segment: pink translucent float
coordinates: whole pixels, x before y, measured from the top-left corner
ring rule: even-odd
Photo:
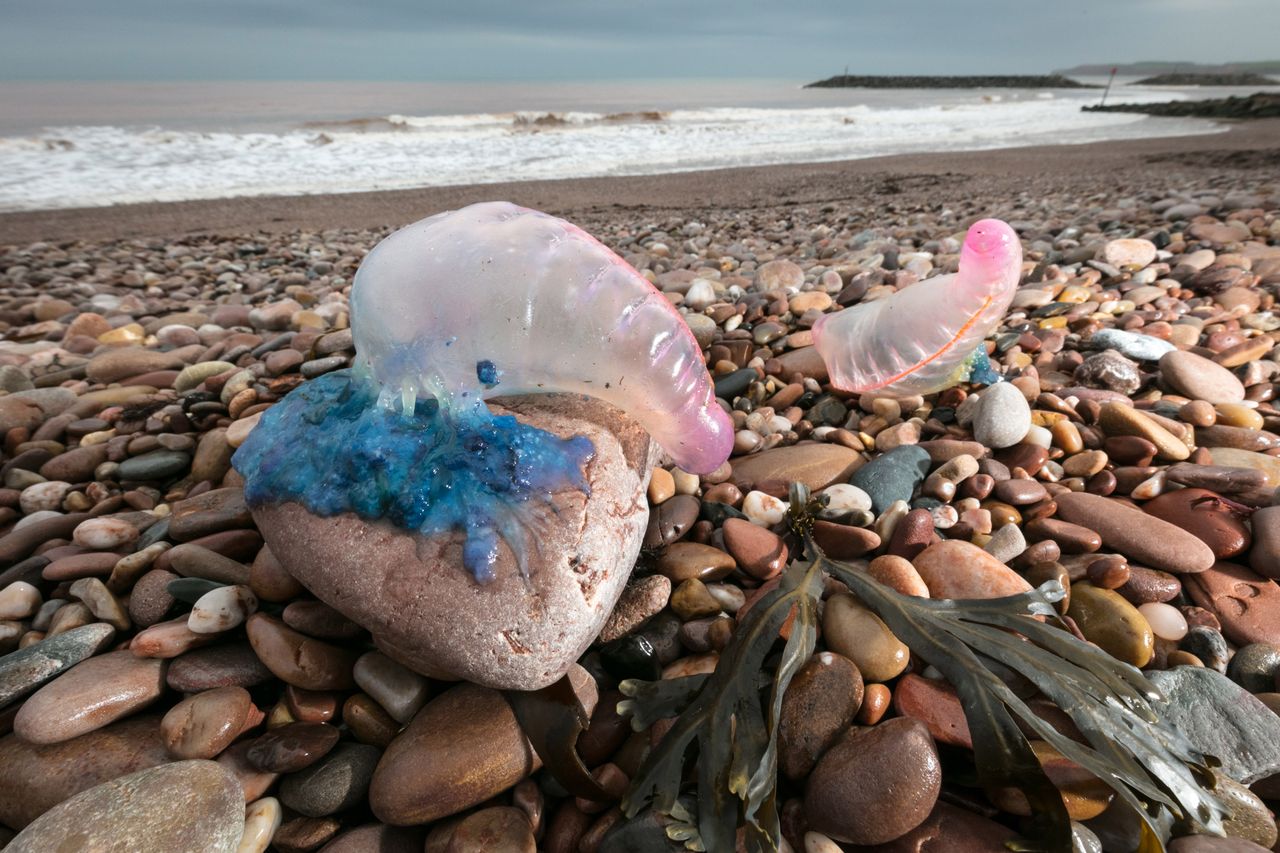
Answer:
[[[983,219],[969,229],[962,248],[958,273],[927,278],[888,297],[822,316],[813,327],[815,345],[827,367],[832,385],[847,391],[863,393],[873,391],[902,396],[935,392],[962,380],[965,362],[1003,317],[1019,282],[1022,258],[1020,243],[1012,227],[997,219]]]
[[[433,395],[446,410],[465,411],[495,396],[547,392],[575,392],[603,399],[639,421],[682,469],[695,473],[710,473],[727,459],[733,444],[732,422],[718,403],[697,342],[673,306],[627,263],[580,228],[555,217],[504,202],[488,202],[429,217],[397,231],[377,245],[360,265],[352,291],[353,326],[359,366],[379,385],[381,405],[412,410],[413,399]]]

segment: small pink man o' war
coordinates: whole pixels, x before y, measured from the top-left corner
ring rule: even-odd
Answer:
[[[680,467],[692,473],[711,473],[727,459],[734,443],[732,421],[718,403],[697,342],[671,303],[632,267],[581,228],[550,215],[504,202],[487,202],[432,216],[407,226],[380,242],[365,259],[356,274],[352,297],[353,332],[360,363],[381,387],[385,403],[431,394],[446,408],[468,408],[492,397],[557,391],[581,393],[611,402],[643,426]],[[478,380],[478,364],[492,371]]]
[[[1008,224],[996,219],[983,219],[970,227],[962,246],[958,273],[933,277],[911,285],[890,296],[820,317],[813,327],[814,344],[827,367],[831,383],[842,390],[861,393],[873,391],[902,396],[931,393],[955,384],[965,361],[997,325],[1011,301],[1020,279],[1022,254],[1018,236]]]

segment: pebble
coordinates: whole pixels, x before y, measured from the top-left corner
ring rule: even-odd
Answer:
[[[283,815],[280,803],[275,797],[265,797],[251,803],[246,809],[244,830],[236,853],[266,853],[282,821]]]
[[[827,748],[849,727],[862,703],[864,688],[862,675],[852,660],[833,652],[820,652],[811,657],[793,678],[784,695],[778,726],[778,759],[780,771],[789,779],[798,780],[808,775]]]
[[[739,487],[770,481],[782,483],[801,482],[812,491],[818,491],[836,482],[847,481],[849,477],[864,461],[858,453],[848,448],[832,444],[805,443],[779,447],[734,460],[732,478]]]
[[[825,753],[809,777],[804,796],[804,811],[810,828],[838,841],[865,845],[882,844],[901,837],[924,822],[936,804],[941,787],[941,768],[934,743],[923,723],[909,718],[894,718],[871,728],[853,728]]]
[[[1119,329],[1100,329],[1089,338],[1089,344],[1098,349],[1113,349],[1130,358],[1139,361],[1158,361],[1165,355],[1177,349],[1172,343],[1153,336],[1124,331]]]
[[[1075,622],[1086,639],[1096,644],[1117,659],[1141,668],[1149,664],[1154,652],[1154,637],[1152,629],[1140,612],[1115,591],[1096,587],[1088,582],[1072,583],[1070,603],[1066,614]]]
[[[112,518],[92,518],[76,526],[73,536],[73,542],[85,548],[97,550],[111,550],[129,545],[136,541],[139,535],[138,529],[132,525]]]
[[[1159,361],[1161,379],[1172,390],[1194,400],[1203,400],[1213,403],[1233,403],[1245,399],[1245,389],[1239,380],[1227,369],[1204,357],[1185,351],[1176,351],[1165,354]]]
[[[984,390],[980,395],[978,407],[973,423],[974,438],[985,446],[997,449],[1011,447],[1024,439],[1032,427],[1030,407],[1021,391],[1011,383],[997,383]]]
[[[1142,510],[1192,534],[1209,546],[1217,559],[1221,560],[1238,555],[1249,549],[1252,539],[1249,527],[1225,506],[1217,494],[1201,488],[1186,488],[1167,492],[1145,503]]]
[[[944,540],[931,545],[915,557],[912,562],[933,598],[975,599],[1004,597],[1028,591],[1032,588],[1024,579],[994,556],[973,544],[960,540]]]
[[[1274,691],[1277,683],[1276,676],[1280,669],[1280,647],[1269,643],[1253,643],[1238,649],[1229,662],[1226,675],[1251,693],[1261,693]]]
[[[262,771],[273,773],[292,773],[310,766],[328,754],[338,742],[341,733],[335,726],[319,722],[293,722],[272,728],[249,744],[246,755],[248,761]]]
[[[189,615],[187,625],[188,629],[197,634],[213,634],[228,631],[239,626],[252,614],[257,610],[258,604],[257,598],[247,586],[241,585],[220,586],[201,595],[194,605]]]
[[[69,669],[41,688],[23,703],[13,723],[14,732],[29,743],[50,744],[68,740],[99,728],[148,706],[160,698],[164,688],[165,661],[140,658],[128,651],[116,651],[88,659]]]
[[[650,575],[634,581],[627,586],[601,630],[597,641],[604,643],[609,643],[633,632],[664,608],[669,601],[672,589],[671,580],[663,575]],[[751,523],[729,518],[755,530],[762,530]]]
[[[381,749],[365,744],[341,742],[317,762],[304,769],[284,776],[280,781],[279,798],[284,806],[308,817],[320,817],[344,811],[364,801],[376,767],[383,753]]]
[[[47,745],[34,745],[14,736],[0,737],[0,764],[5,771],[0,777],[0,822],[18,830],[61,802],[83,791],[121,776],[171,761],[161,742],[158,716],[145,714],[125,719],[64,742]]]
[[[1252,545],[1249,555],[1249,563],[1253,570],[1264,576],[1272,578],[1280,578],[1280,506],[1261,507],[1250,516]]]
[[[241,687],[229,686],[216,688],[189,696],[172,707],[161,720],[161,733],[167,752],[176,759],[214,758],[249,727],[261,722],[262,716],[253,705],[248,691]]]
[[[867,568],[868,573],[876,580],[892,588],[900,594],[926,598],[930,597],[930,591],[918,572],[910,561],[902,557],[890,554],[886,554],[872,559]]]
[[[1188,629],[1187,621],[1178,609],[1168,604],[1157,602],[1148,602],[1138,606],[1138,610],[1149,625],[1155,637],[1172,642],[1177,642],[1186,636]]]
[[[893,707],[900,716],[919,720],[925,724],[935,741],[946,744],[972,750],[973,742],[962,704],[954,689],[945,682],[924,678],[915,674],[906,674],[896,685],[893,694]]]
[[[1280,772],[1280,718],[1243,688],[1211,669],[1181,666],[1174,669],[1147,673],[1151,682],[1166,697],[1160,712],[1172,726],[1184,734],[1197,749],[1222,761],[1221,770],[1232,779],[1246,785]]]
[[[166,682],[171,689],[185,693],[194,693],[226,686],[252,687],[267,681],[272,677],[272,673],[259,660],[247,642],[232,642],[190,651],[171,661],[166,676]]]
[[[722,528],[725,547],[741,569],[756,579],[767,580],[781,573],[787,563],[789,552],[781,537],[769,530],[750,521],[730,517],[723,524]]]
[[[1056,496],[1058,515],[1065,520],[1082,526],[1099,534],[1105,546],[1119,551],[1131,560],[1151,567],[1179,573],[1203,572],[1213,566],[1215,558],[1209,546],[1188,532],[1120,501],[1085,493],[1071,493]]]
[[[427,704],[387,749],[375,771],[369,791],[369,803],[375,815],[384,822],[400,825],[425,823],[454,814],[478,804],[503,791],[535,771],[541,763],[521,731],[507,701],[495,690],[465,683],[448,689]]]
[[[1224,561],[1216,564],[1209,571],[1187,577],[1185,589],[1195,603],[1215,614],[1221,622],[1223,633],[1239,646],[1257,642],[1280,644],[1280,587],[1273,581],[1258,575],[1244,567]]]
[[[399,723],[408,723],[428,700],[428,684],[425,678],[378,652],[366,652],[355,663],[353,674],[356,684],[374,699]]]
[[[42,600],[39,589],[32,584],[24,581],[17,581],[0,589],[0,619],[9,620],[19,620],[28,618],[36,613],[40,607]]]
[[[863,677],[869,681],[880,682],[890,680],[903,672],[910,660],[910,650],[890,630],[881,619],[865,607],[850,593],[838,593],[827,600],[822,622],[823,634],[829,649],[851,660]]]
[[[906,445],[884,453],[858,469],[849,481],[869,496],[873,511],[877,514],[883,513],[895,501],[909,501],[917,487],[922,483],[929,471],[931,460],[927,451],[916,445]]]
[[[247,635],[256,655],[269,670],[286,683],[308,690],[337,690],[348,689],[354,686],[352,670],[358,655],[355,651],[339,647],[298,633],[276,618],[263,613],[255,613],[246,623]]]
[[[14,853],[43,853],[54,850],[120,850],[123,839],[131,849],[171,851],[177,853],[235,853],[243,834],[245,814],[241,787],[235,778],[215,762],[197,760],[174,762],[117,778],[82,792],[53,808],[29,825],[5,849]]]
[[[0,657],[0,708],[34,690],[107,646],[116,636],[115,629],[104,623],[91,623],[44,639],[17,651]]]
[[[706,581],[718,580],[728,575],[736,566],[736,562],[730,554],[712,546],[694,542],[677,542],[668,546],[659,559],[657,566],[658,570],[675,584],[691,579]]]

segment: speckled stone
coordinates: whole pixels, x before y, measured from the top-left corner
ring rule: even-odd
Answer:
[[[101,622],[82,626],[51,637],[0,658],[0,708],[28,693],[102,649],[115,638],[115,628]]]
[[[1241,687],[1211,669],[1183,666],[1170,670],[1147,673],[1149,678],[1168,700],[1160,705],[1161,712],[1168,723],[1181,732],[1201,751],[1218,757],[1222,762],[1222,771],[1238,782],[1249,784],[1280,772],[1280,717]]]
[[[322,520],[295,503],[257,508],[255,514],[266,541],[288,571],[322,600],[371,631],[379,650],[415,671],[432,676],[449,674],[498,688],[534,690],[556,681],[594,640],[621,593],[639,550],[648,514],[644,490],[658,448],[640,426],[606,404],[572,395],[543,395],[538,398],[507,398],[493,408],[561,436],[584,435],[594,443],[597,455],[587,469],[592,498],[570,488],[555,496],[560,519],[529,553],[530,580],[522,577],[510,548],[501,544],[493,581],[480,586],[462,566],[462,534],[422,538],[382,522],[368,523],[349,513]]]
[[[5,849],[11,853],[48,853],[52,851],[90,850],[117,853],[140,850],[163,850],[169,853],[236,853],[244,828],[244,802],[240,785],[230,773],[212,761],[197,760],[176,762],[133,773],[82,792],[50,810],[25,828]]]
[[[160,735],[160,716],[147,714],[129,718],[66,741],[48,745],[31,744],[11,734],[0,739],[0,766],[5,769],[0,775],[0,822],[18,830],[71,796],[110,780],[170,761]]]
[[[941,769],[936,748],[923,723],[909,718],[895,718],[870,728],[853,728],[825,753],[808,779],[803,803],[810,828],[823,833],[836,840],[868,845],[889,842],[919,826],[934,808],[941,789]]]
[[[379,748],[364,744],[345,742],[338,745],[321,760],[301,771],[287,775],[282,779],[278,796],[284,805],[306,816],[319,817],[343,811],[363,801],[375,769],[382,754]]]
[[[26,700],[14,720],[14,732],[30,743],[50,744],[71,739],[135,712],[157,700],[163,691],[167,661],[137,657],[126,649],[88,659],[67,671]]]

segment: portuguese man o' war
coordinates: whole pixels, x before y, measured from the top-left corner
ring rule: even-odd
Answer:
[[[978,366],[986,365],[982,342],[998,324],[1011,301],[1020,279],[1022,255],[1018,236],[1008,224],[996,219],[982,219],[969,229],[962,246],[958,273],[927,278],[885,298],[822,316],[813,327],[814,344],[827,367],[832,385],[847,391],[862,393],[872,391],[899,395],[928,394],[965,380],[966,370],[974,366],[975,346]]]
[[[551,495],[564,488],[590,491],[584,470],[595,450],[584,436],[564,439],[489,411],[483,400],[502,395],[571,391],[605,399],[639,422],[680,466],[696,474],[713,471],[727,460],[733,444],[732,421],[717,401],[698,343],[673,306],[628,264],[581,229],[555,217],[496,201],[436,215],[403,228],[377,244],[360,266],[351,289],[352,331],[358,357],[352,369],[328,374],[299,388],[269,410],[234,456],[250,506],[295,500],[322,517],[352,512],[367,520],[383,520],[426,535],[464,531],[463,561],[478,581],[491,579],[502,539],[524,567],[525,547],[536,547],[538,527],[553,510]]]
[[[294,500],[321,517],[349,512],[427,535],[463,532],[463,563],[479,581],[490,580],[504,541],[523,570],[525,550],[537,547],[537,531],[555,511],[551,496],[564,488],[590,492],[585,470],[596,450],[585,436],[563,438],[490,411],[484,400],[506,395],[569,392],[602,398],[639,422],[683,470],[708,474],[726,462],[735,440],[732,421],[715,394],[700,347],[672,304],[632,267],[580,228],[549,215],[500,201],[431,216],[394,233],[375,246],[358,269],[350,296],[355,365],[308,382],[267,411],[234,456],[250,507]],[[815,344],[837,388],[924,394],[954,384],[971,353],[1003,315],[1018,281],[1022,252],[1012,228],[997,220],[982,220],[965,237],[958,274],[925,280],[885,299],[822,316],[814,327]]]

